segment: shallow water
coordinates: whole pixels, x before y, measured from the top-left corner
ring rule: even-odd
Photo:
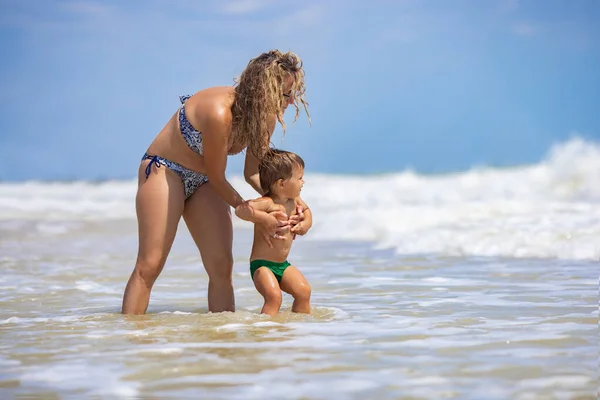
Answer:
[[[207,277],[183,224],[165,269],[155,287],[147,316],[123,316],[119,314],[122,292],[133,265],[137,242],[135,220],[49,222],[31,219],[0,221],[0,398],[28,396],[49,398],[186,397],[221,399],[309,398],[362,399],[368,398],[569,399],[598,398],[598,262],[589,261],[487,257],[447,257],[436,255],[399,255],[389,250],[377,250],[371,243],[297,240],[289,260],[303,271],[313,288],[312,316],[290,314],[291,297],[285,294],[282,314],[272,318],[258,314],[262,303],[249,278],[247,258],[250,241],[248,229],[236,229],[234,278],[237,313],[206,314]]]

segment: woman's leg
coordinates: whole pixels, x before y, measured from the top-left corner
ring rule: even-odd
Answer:
[[[208,294],[208,308],[210,312],[235,311],[235,303],[232,280],[233,262],[232,250],[233,232],[230,206],[226,203],[222,199],[211,186],[209,181],[199,187],[185,204],[183,216],[190,233],[200,252],[203,263],[209,277]]]
[[[273,272],[266,267],[259,267],[255,272],[253,276],[254,284],[257,290],[264,298],[264,304],[261,311],[262,314],[267,314],[273,316],[279,312],[282,302],[282,293],[278,282]]]
[[[295,266],[289,266],[285,270],[280,283],[282,290],[294,297],[294,301],[292,307],[292,312],[305,313],[310,314],[310,304],[311,290],[310,286],[301,272]]]
[[[141,163],[138,175],[138,190],[136,198],[136,208],[138,223],[139,237],[138,254],[134,270],[129,279],[124,294],[122,306],[122,314],[144,314],[147,309],[152,287],[163,268],[175,237],[179,221],[183,212],[185,197],[181,178],[174,172],[162,165],[159,167],[153,166],[150,174],[146,180],[145,168],[150,161],[147,160]]]

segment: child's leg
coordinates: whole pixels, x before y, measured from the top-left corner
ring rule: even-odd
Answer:
[[[294,297],[292,309],[293,312],[304,313],[310,314],[310,302],[311,290],[310,286],[300,271],[295,266],[290,266],[285,269],[281,282],[281,289]]]
[[[255,272],[253,276],[253,280],[256,288],[260,294],[264,297],[264,304],[261,313],[268,314],[272,316],[278,313],[282,302],[282,294],[277,280],[273,272],[266,267],[260,267]]]

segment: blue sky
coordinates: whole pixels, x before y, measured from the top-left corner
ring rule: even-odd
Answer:
[[[381,0],[365,1],[343,0],[289,2],[265,0],[211,1],[179,0],[76,1],[44,0],[0,0],[0,139],[0,180],[133,178],[140,159],[152,139],[178,107],[178,94],[192,93],[208,86],[230,84],[252,57],[272,48],[295,51],[303,58],[307,77],[307,96],[313,121],[311,128],[304,117],[291,127],[292,112],[286,114],[289,128],[283,144],[279,129],[273,143],[301,154],[307,163],[307,172],[344,173],[377,173],[412,169],[428,173],[460,170],[483,165],[505,166],[539,161],[553,143],[563,141],[574,134],[600,141],[600,0],[488,0],[454,1]],[[241,173],[242,157],[230,158],[229,173]]]

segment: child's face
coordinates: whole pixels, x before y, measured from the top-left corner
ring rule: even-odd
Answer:
[[[302,188],[304,184],[303,175],[305,170],[300,166],[295,166],[293,170],[292,177],[285,181],[284,180],[283,189],[284,189],[282,194],[289,198],[295,198],[299,196]]]

